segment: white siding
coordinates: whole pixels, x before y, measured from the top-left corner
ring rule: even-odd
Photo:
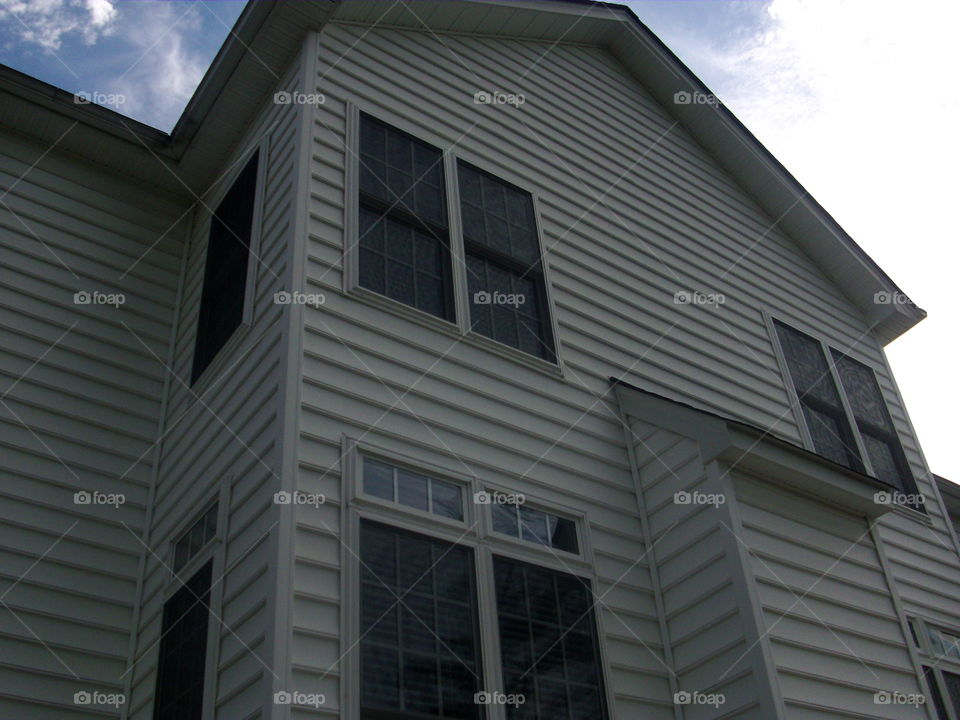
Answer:
[[[789,720],[844,717],[893,719],[922,717],[924,712],[909,706],[879,705],[873,701],[877,691],[921,693],[906,646],[906,642],[866,519],[831,509],[747,476],[735,473],[735,485],[743,529],[742,541],[749,546],[751,567],[761,602]]]
[[[210,221],[209,209],[195,207],[174,350],[174,371],[183,382],[173,381],[167,408],[168,433],[164,440],[149,541],[150,549],[165,558],[174,531],[218,486],[229,483],[229,511],[224,578],[214,577],[214,585],[222,584],[222,605],[213,609],[222,620],[216,686],[216,717],[228,720],[266,716],[272,698],[275,579],[279,514],[272,495],[280,488],[280,426],[283,398],[282,371],[287,343],[285,306],[274,303],[274,293],[288,287],[297,126],[295,106],[273,104],[271,96],[245,138],[223,169],[225,175],[243,152],[265,136],[268,144],[261,148],[260,162],[264,169],[258,258],[250,257],[256,274],[252,323],[239,344],[214,361],[216,383],[200,382],[200,399],[188,388]],[[147,556],[135,673],[130,703],[132,718],[151,718],[164,593],[169,573],[154,556]],[[278,84],[278,90],[300,87],[299,65],[293,65]],[[203,200],[212,211],[214,202],[208,195]]]
[[[173,315],[182,230],[174,224],[182,210],[173,202],[142,191],[47,148],[5,133],[0,158],[0,315],[0,454],[0,597],[9,608],[0,609],[0,716],[19,720],[94,717],[72,703],[76,691],[122,692],[134,607],[140,547],[137,539],[143,530],[165,372],[152,354],[165,358]],[[74,292],[93,290],[127,296],[121,308],[74,304]],[[123,493],[127,502],[119,507],[74,504],[74,492]]]

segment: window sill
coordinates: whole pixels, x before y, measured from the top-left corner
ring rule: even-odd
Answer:
[[[464,332],[459,325],[444,318],[433,315],[381,294],[357,285],[347,291],[347,296],[413,322],[425,328],[439,332],[457,341],[494,354],[512,362],[518,362],[531,369],[555,379],[563,379],[564,373],[560,364],[539,358],[483,335],[469,330]]]
[[[891,504],[892,511],[912,521],[925,525],[932,528],[934,524],[933,520],[929,514],[916,510],[904,505],[898,504]]]

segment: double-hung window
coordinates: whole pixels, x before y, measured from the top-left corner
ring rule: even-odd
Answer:
[[[530,193],[461,160],[445,165],[442,150],[361,112],[359,122],[358,240],[356,282],[360,287],[458,325],[462,332],[476,333],[541,359],[557,361],[533,198]],[[456,174],[456,191],[451,208],[446,195],[446,173]],[[464,298],[467,318],[457,318],[457,292]],[[451,216],[459,207],[460,233],[451,232]]]
[[[387,460],[358,454],[360,466],[356,479],[360,546],[357,555],[357,581],[359,588],[359,707],[361,720],[482,720],[500,716],[488,706],[500,704],[507,719],[545,718],[567,720],[604,720],[608,716],[591,580],[570,572],[569,563],[578,561],[569,554],[562,561],[552,548],[559,542],[567,553],[583,554],[577,522],[542,511],[536,516],[544,520],[544,535],[525,537],[523,560],[517,558],[516,541],[481,531],[478,526],[495,527],[494,512],[497,506],[485,489],[473,494],[471,481],[440,480],[429,473],[413,473]],[[483,654],[483,633],[496,633],[500,643],[496,657]],[[434,508],[427,498],[438,498],[437,488],[441,488],[442,505]],[[503,531],[519,539],[520,530],[500,524]],[[411,511],[418,516],[415,532],[407,522]],[[403,485],[420,487],[421,492],[404,494]],[[552,544],[546,527],[554,527],[556,542]],[[494,674],[500,668],[491,688],[487,682]]]
[[[921,661],[928,700],[933,706],[938,720],[960,720],[960,631],[949,631],[930,624],[918,618],[912,618],[909,622]]]
[[[829,350],[819,341],[778,321],[774,323],[790,378],[815,452],[856,471],[866,472],[911,496],[917,497],[917,488],[874,372],[867,366],[834,349]]]

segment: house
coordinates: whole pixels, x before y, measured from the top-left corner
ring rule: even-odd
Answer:
[[[177,720],[482,718],[673,719],[960,718],[960,555],[950,515],[958,494],[931,476],[883,350],[925,316],[709,91],[623,5],[535,0],[398,3],[307,1],[249,3],[171,135],[162,133],[4,67],[0,73],[0,330],[2,337],[0,716],[20,720]]]

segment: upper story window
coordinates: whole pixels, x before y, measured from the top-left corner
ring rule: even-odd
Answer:
[[[493,529],[497,532],[522,540],[569,552],[575,554],[579,553],[576,524],[573,520],[532,508],[519,501],[490,502]],[[494,491],[487,491],[484,496],[492,499],[501,494]]]
[[[173,569],[175,573],[185,566],[216,536],[219,504],[215,503],[188,528],[174,544]]]
[[[912,628],[920,627],[920,631],[915,634],[928,695],[935,710],[937,720],[960,720],[960,652],[957,648],[960,641],[960,633],[947,631],[933,626],[918,617],[909,619]]]
[[[361,115],[359,203],[359,281],[361,286],[446,320],[454,320],[454,310],[447,212],[445,198],[444,173],[441,151],[366,115]]]
[[[546,309],[546,293],[532,199],[530,195],[462,161],[457,164],[470,309],[471,329],[503,343],[551,361],[554,351]]]
[[[402,468],[364,457],[363,461],[363,490],[366,494],[426,512],[455,520],[463,520],[463,494],[460,486],[430,477]]]
[[[549,362],[557,361],[533,195],[463,161],[445,163],[442,150],[362,113],[359,117],[358,243],[356,281],[359,286],[460,326],[461,332],[473,332]],[[456,177],[456,192],[451,208],[446,195],[446,174]],[[450,217],[458,208],[463,232],[451,233]],[[457,317],[457,296],[468,317]]]
[[[259,152],[255,152],[217,207],[211,219],[192,369],[192,383],[197,380],[227,342],[243,321],[250,249],[252,237],[259,159]]]
[[[775,325],[791,380],[816,452],[854,470],[867,473],[917,498],[916,485],[873,370],[834,349],[829,351],[821,342],[777,321]]]

